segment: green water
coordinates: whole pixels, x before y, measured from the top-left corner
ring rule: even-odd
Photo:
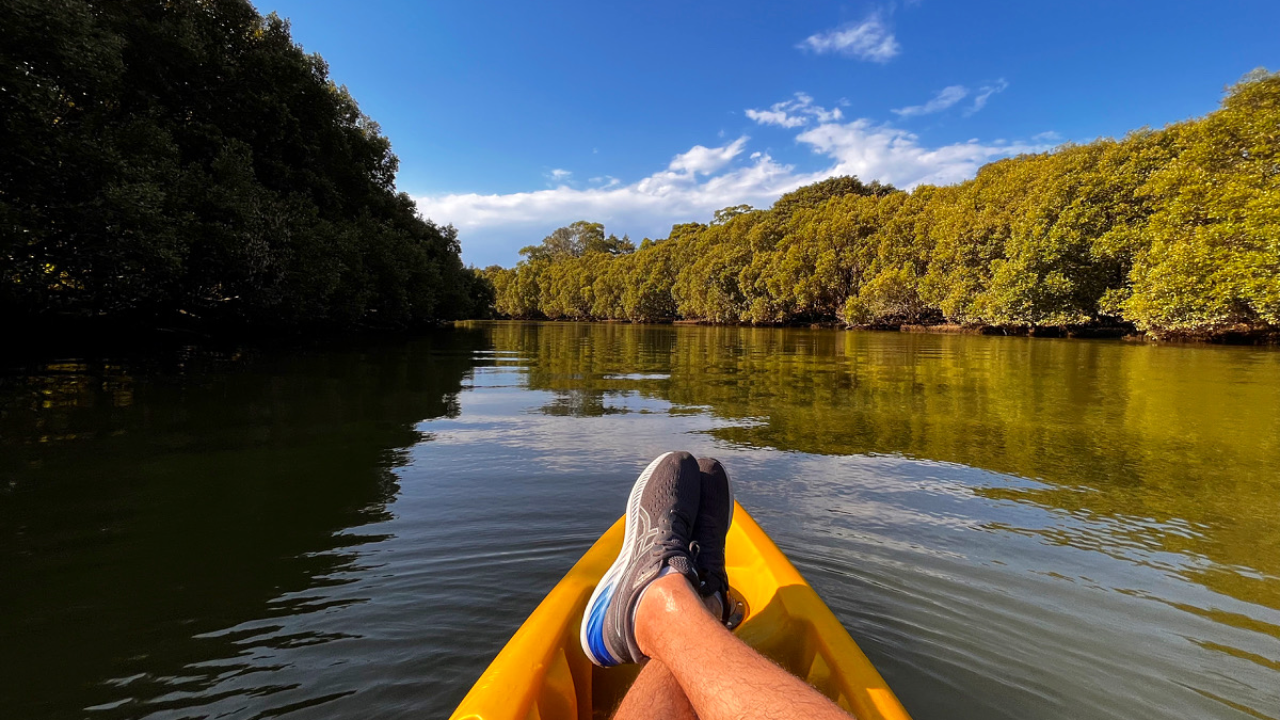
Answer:
[[[542,596],[621,511],[630,482],[651,456],[676,447],[719,457],[729,467],[738,495],[834,610],[917,718],[1280,718],[1280,351],[1266,348],[1156,346],[1121,342],[711,327],[482,323],[412,341],[296,351],[190,348],[10,359],[0,378],[0,701],[5,718],[443,717]]]

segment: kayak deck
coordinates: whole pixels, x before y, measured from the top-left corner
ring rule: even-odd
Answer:
[[[591,665],[579,645],[580,619],[592,591],[617,556],[623,542],[624,522],[620,518],[586,553],[544,599],[489,666],[451,716],[455,720],[588,720],[609,717],[639,672],[639,666],[631,665],[605,669]],[[899,701],[845,629],[769,537],[741,506],[735,503],[734,520],[727,538],[726,565],[731,585],[747,604],[747,616],[734,633],[749,645],[803,679],[861,720],[911,720]]]

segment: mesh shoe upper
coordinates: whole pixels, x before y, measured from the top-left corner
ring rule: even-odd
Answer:
[[[701,476],[701,489],[698,515],[695,524],[693,540],[697,547],[694,559],[701,582],[699,589],[700,595],[707,596],[720,592],[722,604],[727,606],[728,580],[725,568],[725,552],[726,536],[732,522],[733,498],[728,475],[721,463],[711,458],[702,458],[697,461]]]
[[[628,502],[625,537],[621,553],[593,595],[584,617],[583,645],[590,658],[598,664],[608,665],[645,660],[635,639],[634,615],[644,589],[667,567],[684,576],[696,587],[698,580],[689,549],[701,494],[701,480],[696,460],[688,452],[674,452],[658,457],[641,475],[634,486]]]

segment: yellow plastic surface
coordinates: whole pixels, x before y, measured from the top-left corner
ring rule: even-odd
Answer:
[[[485,671],[452,715],[453,720],[586,720],[609,717],[640,668],[633,665],[604,669],[592,666],[579,646],[579,623],[593,589],[620,551],[624,530],[622,518],[601,537],[548,594]],[[735,632],[744,641],[818,689],[861,720],[910,720],[906,711],[853,639],[775,544],[740,505],[735,505],[734,521],[727,538],[726,563],[731,586],[746,600],[748,615]]]

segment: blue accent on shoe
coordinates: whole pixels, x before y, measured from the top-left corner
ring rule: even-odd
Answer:
[[[597,596],[595,605],[589,608],[587,631],[586,635],[590,651],[599,665],[606,667],[619,665],[621,663],[608,651],[603,634],[604,619],[617,584],[612,584],[607,587]]]

